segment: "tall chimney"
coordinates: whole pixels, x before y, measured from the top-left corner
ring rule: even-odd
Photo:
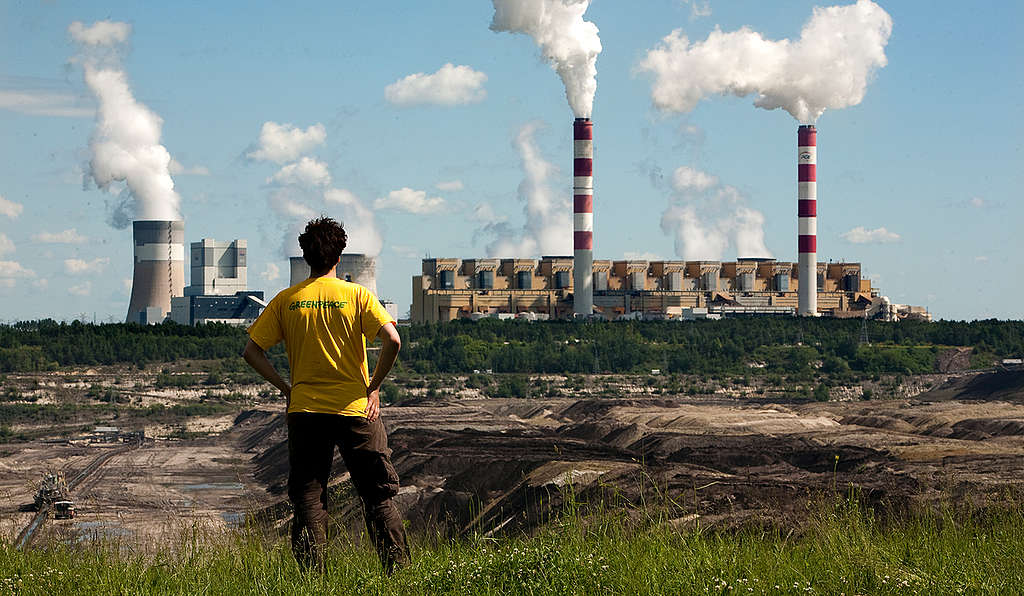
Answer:
[[[126,322],[160,323],[171,310],[171,298],[184,296],[184,223],[179,220],[142,220],[133,222],[134,268],[132,289]]]
[[[798,248],[799,255],[798,272],[799,279],[798,312],[799,316],[817,316],[817,267],[816,234],[816,128],[812,125],[801,125],[798,129]]]
[[[577,315],[591,315],[593,310],[593,124],[589,118],[576,118],[574,122],[574,161],[573,168],[574,222],[574,311]]]

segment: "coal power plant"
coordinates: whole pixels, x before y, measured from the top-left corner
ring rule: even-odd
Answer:
[[[184,295],[184,262],[185,258],[184,239],[184,223],[180,220],[142,220],[133,222],[134,264],[132,287],[126,322],[149,324],[162,322],[171,312],[171,299]]]

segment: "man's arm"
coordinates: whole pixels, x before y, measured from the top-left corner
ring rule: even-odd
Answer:
[[[242,354],[243,357],[248,364],[265,379],[277,388],[286,399],[286,408],[290,403],[290,399],[291,387],[278,373],[267,357],[265,351],[255,342],[250,338]]]
[[[381,327],[377,334],[377,338],[381,339],[383,343],[372,378],[367,389],[367,395],[368,401],[366,411],[368,421],[376,420],[380,412],[379,389],[383,381],[395,363],[401,344],[400,336],[394,323],[387,323]]]

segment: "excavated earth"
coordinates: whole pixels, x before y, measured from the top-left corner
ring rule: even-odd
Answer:
[[[852,492],[877,510],[899,514],[907,508],[953,500],[986,507],[1019,495],[1024,479],[1024,372],[1001,372],[957,378],[912,399],[883,401],[774,403],[755,399],[647,398],[625,399],[462,399],[427,401],[384,409],[394,460],[404,484],[397,500],[414,528],[460,532],[528,531],[564,506],[567,496],[586,507],[623,508],[639,514],[641,504],[667,505],[678,526],[700,519],[702,525],[797,524],[807,516],[808,504],[833,491]],[[242,423],[253,427],[243,434],[256,467],[255,476],[274,494],[284,496],[287,466],[282,415],[252,412]],[[358,528],[359,513],[339,457],[336,462],[335,518]],[[287,519],[288,507],[282,504],[264,511],[282,523]]]
[[[527,532],[563,509],[569,497],[578,506],[643,514],[655,506],[681,528],[699,520],[702,527],[728,527],[750,524],[797,526],[808,516],[808,504],[836,491],[854,494],[879,511],[895,513],[952,500],[986,507],[1019,498],[1024,480],[1024,370],[949,377],[935,389],[905,399],[830,402],[786,401],[781,397],[680,396],[620,393],[620,397],[501,399],[447,395],[384,408],[384,417],[402,485],[397,501],[413,529],[455,535],[467,532]],[[134,545],[159,545],[196,529],[223,530],[253,517],[284,532],[291,516],[285,493],[288,465],[284,419],[279,403],[256,401],[233,418],[212,421],[213,435],[185,440],[159,439],[112,458],[73,491],[80,514],[75,520],[47,523],[39,541],[75,541],[93,534],[123,539]],[[44,470],[65,469],[71,476],[109,446],[40,440],[2,446],[0,458],[0,531],[10,541],[33,515],[24,511]],[[361,512],[339,456],[332,482],[333,520],[358,530]]]

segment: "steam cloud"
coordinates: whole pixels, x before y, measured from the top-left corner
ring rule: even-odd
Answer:
[[[815,7],[798,40],[767,41],[761,34],[746,27],[727,34],[716,28],[704,41],[691,44],[681,29],[673,30],[639,65],[639,70],[653,72],[652,98],[656,107],[664,111],[690,112],[701,99],[713,95],[756,96],[754,105],[764,109],[782,108],[802,123],[814,123],[826,109],[839,109],[860,104],[874,71],[886,65],[885,47],[892,31],[892,19],[886,11],[870,0],[858,0],[856,4],[823,8]]]
[[[332,187],[333,178],[326,163],[306,154],[326,142],[326,129],[320,122],[303,129],[290,124],[281,124],[269,121],[262,125],[258,143],[247,151],[246,157],[252,161],[276,163],[282,167],[265,181],[269,188],[268,203],[272,210],[282,221],[285,230],[282,245],[283,256],[298,256],[300,252],[296,239],[308,220],[315,218],[330,207],[342,211],[338,218],[345,227],[348,237],[347,252],[363,253],[373,256],[380,254],[383,241],[374,213],[355,195],[348,190]]]
[[[101,21],[88,26],[74,21],[67,30],[71,38],[79,44],[79,52],[72,60],[83,67],[85,82],[98,101],[96,127],[90,140],[91,155],[87,175],[100,188],[112,193],[119,192],[119,203],[114,209],[109,222],[117,228],[126,228],[132,219],[155,220],[180,220],[180,197],[174,189],[174,183],[170,173],[171,156],[160,140],[163,120],[146,106],[135,99],[120,61],[120,46],[129,38],[131,26],[121,22]]]
[[[543,159],[534,141],[534,134],[541,125],[537,121],[524,125],[518,132],[513,143],[520,154],[524,177],[518,188],[519,197],[526,203],[524,210],[526,221],[521,231],[516,232],[504,222],[495,222],[485,226],[482,232],[493,234],[497,238],[486,249],[489,256],[498,257],[554,255],[565,255],[572,254],[571,236],[566,233],[572,226],[571,216],[572,208],[571,202],[560,193],[554,192],[548,181],[557,170],[551,163]]]
[[[492,0],[495,11],[490,28],[496,32],[524,33],[532,37],[544,56],[562,79],[570,107],[576,117],[590,117],[596,88],[596,59],[602,48],[596,24],[582,20],[591,0]]]
[[[731,244],[735,246],[738,257],[770,257],[771,253],[766,246],[763,228],[764,218],[762,213],[747,206],[745,197],[735,187],[721,184],[717,177],[683,165],[674,172],[672,182],[674,193],[669,206],[662,214],[661,226],[664,233],[673,236],[676,254],[686,260],[721,260]]]

